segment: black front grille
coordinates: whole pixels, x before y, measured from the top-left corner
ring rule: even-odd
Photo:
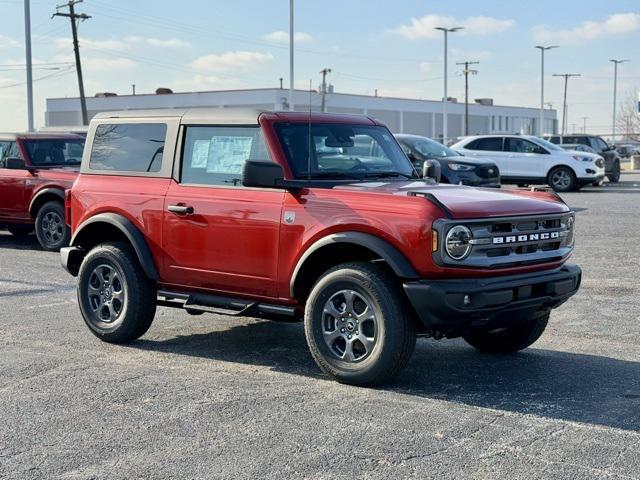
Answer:
[[[505,217],[498,219],[460,220],[440,220],[433,223],[440,232],[440,237],[444,240],[449,229],[460,223],[470,229],[472,237],[472,248],[470,254],[459,262],[452,259],[443,251],[435,252],[434,257],[438,263],[453,264],[463,266],[492,268],[557,261],[567,256],[572,248],[572,234],[569,230],[569,220],[574,215],[570,212],[562,214],[520,217]]]
[[[477,173],[479,177],[484,178],[495,178],[499,177],[499,171],[498,167],[494,166],[482,166],[478,168]]]

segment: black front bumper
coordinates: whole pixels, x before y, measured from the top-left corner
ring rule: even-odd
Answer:
[[[458,335],[470,328],[498,328],[515,322],[528,320],[560,305],[577,292],[581,281],[581,269],[576,265],[565,265],[557,269],[529,274],[476,279],[426,280],[405,283],[403,286],[409,300],[419,318],[427,329],[440,331],[450,335]]]

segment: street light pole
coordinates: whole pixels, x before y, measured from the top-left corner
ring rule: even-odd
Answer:
[[[289,110],[292,111],[294,110],[294,0],[290,0],[290,13],[289,38],[290,76],[289,99]]]
[[[540,108],[539,121],[538,136],[542,137],[544,133],[544,76],[544,57],[545,51],[559,47],[556,45],[552,45],[548,46],[535,46],[535,48],[539,49],[541,53],[541,93]]]
[[[30,6],[30,0],[24,0],[25,37],[26,74],[27,90],[27,103],[28,125],[28,131],[33,133],[34,129],[33,97],[32,62],[31,37]]]
[[[455,27],[451,28],[445,27],[438,27],[434,28],[444,32],[444,87],[443,110],[443,139],[442,143],[447,145],[448,131],[447,110],[448,96],[448,33],[452,33],[463,29],[463,27]]]
[[[611,139],[612,144],[615,144],[616,128],[616,114],[617,92],[617,77],[618,65],[630,61],[627,59],[611,59],[610,61],[614,63],[614,73],[613,96],[613,107],[612,130],[612,141]]]

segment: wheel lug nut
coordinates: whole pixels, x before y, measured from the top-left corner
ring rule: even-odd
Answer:
[[[356,335],[359,335],[359,331],[357,329],[355,332]]]
[[[344,330],[346,329],[342,328],[339,330],[343,333],[346,331]]]
[[[348,339],[351,339],[352,337],[352,335],[348,335]]]

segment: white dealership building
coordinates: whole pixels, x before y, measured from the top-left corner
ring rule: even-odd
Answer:
[[[204,107],[234,108],[239,107],[269,110],[288,110],[289,90],[277,88],[260,88],[255,89],[127,95],[101,94],[86,99],[89,118],[100,112],[119,110]],[[332,92],[326,94],[326,111],[336,113],[365,114],[382,121],[395,133],[412,133],[442,139],[443,129],[443,106],[442,101],[339,93]],[[534,134],[538,132],[539,108],[494,105],[492,99],[479,99],[469,103],[469,134],[508,133]],[[76,98],[51,98],[46,100],[45,126],[51,128],[71,127],[81,125],[80,101]],[[455,138],[464,135],[464,103],[451,99],[447,106],[448,120],[448,138]],[[316,91],[295,90],[294,95],[294,109],[301,111],[309,110],[320,111],[321,95]],[[557,133],[557,111],[547,108],[544,113],[544,133]],[[166,89],[158,89],[163,92],[171,92]]]

